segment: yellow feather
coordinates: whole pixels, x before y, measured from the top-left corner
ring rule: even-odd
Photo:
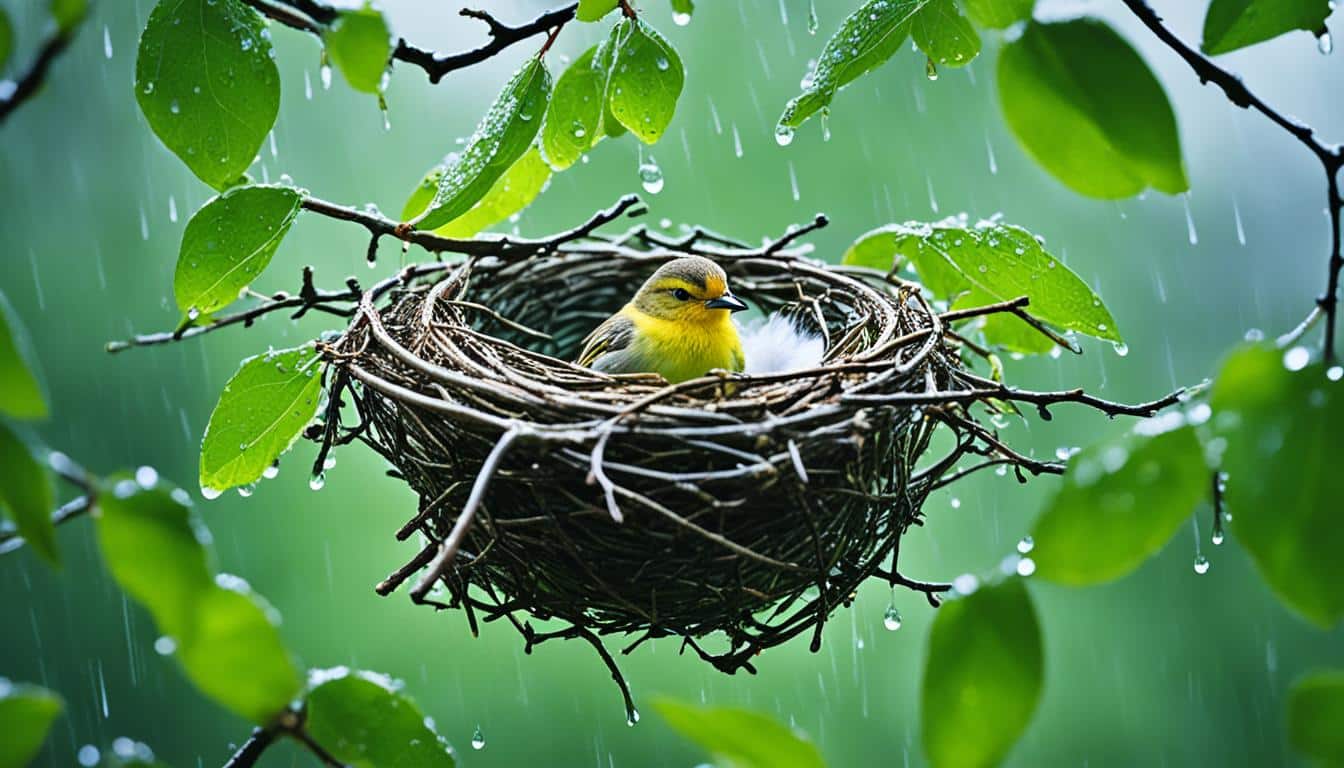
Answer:
[[[647,314],[630,303],[619,312],[635,324],[636,334],[633,345],[639,357],[651,362],[652,369],[670,382],[675,383],[698,377],[713,369],[739,371],[743,370],[743,352],[736,327],[727,312],[707,312],[705,321],[689,321],[681,319],[663,319]]]

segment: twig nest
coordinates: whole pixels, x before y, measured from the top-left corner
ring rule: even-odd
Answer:
[[[380,305],[367,296],[343,337],[324,350],[332,365],[331,396],[356,407],[361,423],[349,431],[379,451],[421,498],[420,509],[399,535],[423,534],[429,541],[420,554],[379,587],[386,594],[419,570],[415,599],[465,609],[470,620],[507,618],[527,636],[529,645],[551,637],[619,633],[680,636],[723,670],[748,667],[753,653],[820,625],[870,575],[896,576],[881,568],[918,512],[932,482],[914,471],[933,427],[924,414],[960,366],[938,316],[912,288],[877,272],[827,265],[781,248],[750,249],[692,239],[673,244],[639,231],[616,240],[572,244],[530,258],[478,257],[411,282]],[[827,342],[822,364],[806,370],[755,377],[721,372],[671,387],[653,375],[609,376],[570,364],[585,334],[621,306],[659,264],[684,252],[704,254],[725,268],[735,293],[764,312],[783,312]],[[574,629],[541,636],[518,616],[565,619]],[[731,649],[720,656],[706,653],[693,639],[726,631]]]

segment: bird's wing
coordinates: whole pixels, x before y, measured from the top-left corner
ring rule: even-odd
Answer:
[[[610,317],[591,332],[584,340],[582,350],[576,362],[580,366],[595,367],[594,363],[602,356],[626,350],[630,347],[635,336],[635,324],[627,317],[619,313]]]

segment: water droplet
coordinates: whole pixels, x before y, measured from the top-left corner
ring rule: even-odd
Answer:
[[[322,84],[323,90],[329,90],[332,82],[332,69],[330,65],[324,62],[320,68],[320,79]]]
[[[1344,367],[1336,365],[1337,366],[1331,366],[1326,372],[1327,378],[1331,381],[1338,381],[1344,378]]]
[[[1194,559],[1193,568],[1196,574],[1202,575],[1208,572],[1210,564],[1207,558],[1202,554],[1197,554]]]
[[[883,625],[886,630],[891,631],[897,631],[902,625],[902,617],[894,603],[886,608],[883,618]]]
[[[973,593],[978,589],[979,583],[978,578],[972,574],[967,573],[956,577],[953,581],[953,589],[958,593],[962,595],[969,595]]]
[[[1244,335],[1244,340],[1248,342],[1256,343],[1264,340],[1264,333],[1261,329],[1255,328],[1249,328]]]
[[[931,57],[926,57],[926,76],[931,81],[937,81],[939,74],[935,63]]]
[[[1113,342],[1112,347],[1116,354],[1121,357],[1127,356],[1129,352],[1129,348],[1128,345],[1122,342]]]
[[[807,21],[807,30],[810,35],[815,35],[819,27],[819,22],[816,10],[815,0],[809,0],[809,5]]]
[[[1025,536],[1017,543],[1016,548],[1019,553],[1024,555],[1032,551],[1034,547],[1034,539],[1029,535]]]
[[[240,496],[244,498],[248,498],[252,496],[255,491],[255,484],[248,484],[246,485],[238,486],[237,491]]]
[[[110,60],[113,56],[113,50],[109,27],[105,24],[103,32],[103,43],[105,58]]]
[[[1283,358],[1283,365],[1290,371],[1299,371],[1306,367],[1310,361],[1311,353],[1306,347],[1300,345],[1291,348],[1284,353]]]
[[[732,126],[732,133],[735,157],[740,159],[743,155],[743,147],[737,125],[734,123]]]
[[[170,103],[169,109],[172,114],[180,114],[180,107],[179,103],[176,99],[172,99]]]
[[[640,722],[641,716],[637,709],[631,708],[628,713],[626,722],[628,727],[632,727]]]
[[[304,74],[304,95],[306,100],[312,100],[313,92],[311,80],[309,72],[305,69]]]
[[[314,491],[321,490],[325,484],[325,476],[322,472],[314,475],[310,478],[309,485],[310,489]]]
[[[471,745],[474,750],[482,750],[486,745],[486,741],[482,733],[480,726],[478,724],[473,733],[471,739]]]
[[[691,20],[691,14],[682,12],[674,12],[673,18],[674,23],[678,26],[685,26],[689,24]]]
[[[264,470],[263,471],[263,478],[268,479],[273,479],[279,475],[279,468],[278,463],[273,463]]]
[[[780,124],[777,125],[774,133],[776,142],[780,146],[788,146],[793,140],[795,133],[795,129],[786,125]]]
[[[162,656],[168,656],[174,653],[177,647],[176,642],[172,637],[165,635],[156,639],[153,646],[156,653]]]
[[[1225,539],[1223,530],[1220,528],[1216,528],[1213,532],[1211,538],[1212,543],[1216,546],[1219,546],[1223,544]]]
[[[202,486],[200,490],[203,497],[207,500],[213,500],[218,498],[222,494],[222,490],[216,489],[212,487]]]
[[[954,497],[950,500],[950,504],[953,509],[957,509],[961,507],[961,501],[958,497]]]
[[[664,187],[664,179],[662,171],[652,156],[651,156],[638,166],[638,174],[644,190],[650,194],[658,194]]]
[[[1193,246],[1198,244],[1198,235],[1194,221],[1190,203],[1190,193],[1186,192],[1181,195],[1186,219],[1189,244]]]
[[[1035,573],[1036,565],[1033,559],[1029,557],[1023,557],[1016,563],[1016,573],[1022,577],[1028,577]]]
[[[1333,42],[1331,34],[1328,30],[1322,30],[1317,39],[1317,47],[1319,52],[1323,55],[1329,55],[1333,50]]]
[[[95,746],[91,744],[86,744],[79,749],[77,755],[77,759],[80,765],[86,768],[91,768],[99,763],[101,756],[99,749]]]
[[[152,466],[141,466],[135,472],[135,482],[142,488],[146,490],[152,489],[156,486],[158,479],[158,473]]]

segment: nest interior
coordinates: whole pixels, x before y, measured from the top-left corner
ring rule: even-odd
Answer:
[[[345,334],[323,348],[334,420],[352,400],[360,424],[347,430],[382,454],[420,497],[419,509],[397,536],[424,535],[424,549],[378,587],[385,595],[418,572],[413,599],[465,610],[469,621],[507,619],[533,643],[552,637],[584,637],[612,664],[595,635],[636,634],[627,651],[649,637],[676,636],[724,672],[747,668],[757,652],[812,629],[815,650],[826,618],[870,576],[899,580],[895,565],[901,535],[920,519],[920,506],[941,471],[916,471],[935,422],[924,410],[945,400],[963,366],[940,318],[913,286],[874,271],[826,265],[786,248],[698,247],[727,271],[735,293],[763,312],[787,312],[826,340],[825,359],[813,369],[761,376],[718,373],[671,387],[654,375],[608,376],[569,363],[586,333],[626,301],[657,266],[681,252],[628,239],[572,244],[523,259],[483,256],[440,268],[378,299],[367,294]],[[727,633],[728,651],[711,654],[696,640],[716,632]],[[565,621],[569,628],[540,634],[521,615]]]

